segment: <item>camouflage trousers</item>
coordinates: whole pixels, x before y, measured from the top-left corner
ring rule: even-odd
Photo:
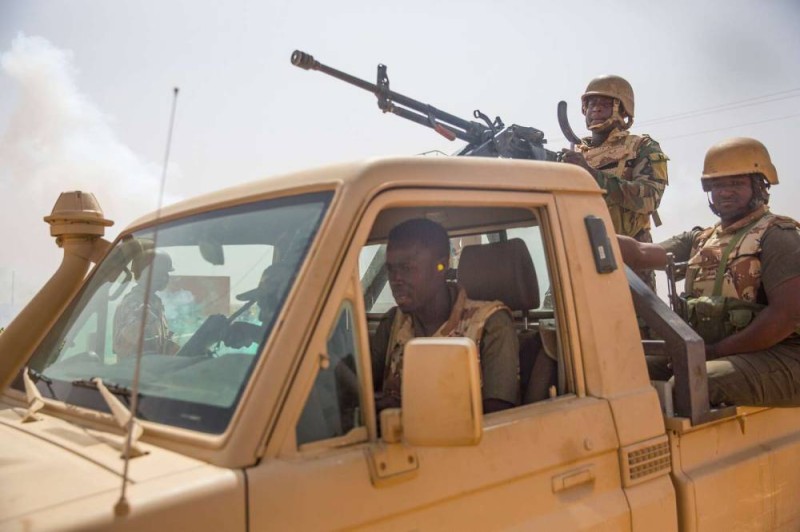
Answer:
[[[796,337],[786,340],[768,349],[751,353],[739,354],[706,362],[710,405],[715,406],[726,405],[788,407],[800,406],[800,338]],[[646,356],[651,380],[665,380],[673,378],[666,356]]]

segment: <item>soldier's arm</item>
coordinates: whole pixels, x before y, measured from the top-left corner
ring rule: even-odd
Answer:
[[[486,321],[479,348],[482,379],[483,412],[488,413],[513,407],[519,402],[519,345],[513,321],[508,311],[501,310],[492,314]]]
[[[667,262],[666,252],[665,248],[657,244],[641,243],[630,237],[621,235],[616,235],[624,263],[634,270],[665,269]]]
[[[599,186],[607,191],[606,200],[608,204],[619,205],[625,209],[635,212],[649,214],[657,209],[668,181],[667,166],[667,158],[661,150],[657,142],[648,138],[643,141],[632,167],[632,176],[630,180],[623,179],[604,171],[595,171],[594,176]]]
[[[782,283],[767,292],[769,303],[766,308],[755,317],[749,326],[737,333],[725,338],[716,344],[708,345],[706,351],[709,360],[739,353],[745,353],[768,349],[788,337],[800,324],[800,275]]]
[[[378,392],[382,389],[385,366],[386,353],[391,332],[392,323],[397,308],[393,308],[384,315],[381,319],[375,333],[370,339],[370,349],[374,391]]]

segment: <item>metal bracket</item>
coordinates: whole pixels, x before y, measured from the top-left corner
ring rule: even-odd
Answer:
[[[368,460],[372,484],[377,487],[384,486],[402,481],[409,480],[415,477],[419,467],[417,455],[414,450],[402,443],[394,443],[388,444],[380,442],[374,446],[368,449]]]
[[[25,367],[22,373],[26,393],[26,397],[28,404],[28,408],[22,420],[23,423],[38,421],[41,419],[36,413],[43,408],[45,404],[43,398],[37,388],[30,376],[28,367]]]
[[[378,100],[378,107],[384,112],[391,112],[392,108],[392,103],[389,96],[390,89],[389,88],[389,80],[386,65],[379,64],[377,68],[377,80],[376,85],[377,89],[376,96]]]

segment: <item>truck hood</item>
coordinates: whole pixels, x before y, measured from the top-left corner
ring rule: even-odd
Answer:
[[[119,449],[111,444],[114,439],[121,440],[120,436],[92,431],[40,412],[38,421],[22,423],[25,408],[16,408],[0,401],[0,529],[3,523],[52,507],[108,492],[121,491],[124,464]],[[202,462],[151,445],[141,444],[148,454],[130,460],[128,482],[133,484],[207,465]]]

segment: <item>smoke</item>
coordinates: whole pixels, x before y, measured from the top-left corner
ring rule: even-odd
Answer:
[[[77,73],[71,52],[56,48],[44,38],[19,34],[13,41],[10,49],[0,56],[1,73],[12,80],[17,88],[17,99],[7,125],[0,124],[0,222],[3,227],[3,245],[0,249],[0,326],[6,325],[43,284],[60,263],[61,254],[41,217],[49,214],[61,191],[82,190],[94,193],[107,217],[115,221],[115,225],[106,232],[106,238],[114,237],[122,227],[137,217],[157,208],[161,168],[158,164],[144,162],[118,139],[109,124],[110,120],[79,89],[76,82]]]

